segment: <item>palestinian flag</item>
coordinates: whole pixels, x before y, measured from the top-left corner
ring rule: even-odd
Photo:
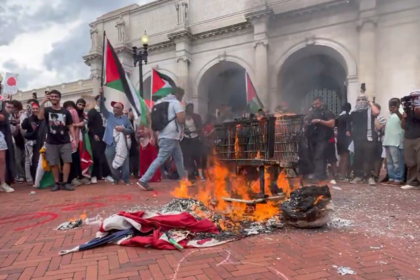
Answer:
[[[246,90],[246,94],[249,112],[254,114],[257,113],[259,109],[263,109],[263,106],[257,95],[255,88],[247,72],[245,72]]]
[[[105,90],[109,90],[111,92],[105,91],[107,96],[121,95],[121,93],[125,94],[125,95],[133,108],[133,112],[136,119],[140,118],[140,123],[145,125],[147,122],[147,114],[148,110],[146,105],[144,101],[141,97],[138,91],[136,91],[130,80],[127,75],[115,51],[110,43],[108,39],[106,39],[104,48],[104,74],[105,72],[104,82]]]
[[[34,184],[37,188],[42,189],[52,187],[54,184],[54,179],[50,168],[45,158],[45,147],[42,147],[40,151],[39,161]]]
[[[92,171],[93,167],[93,159],[92,161],[93,156],[90,142],[88,134],[85,128],[81,132],[82,136],[81,139],[83,140],[79,141],[79,145],[80,165],[82,171],[82,175],[86,178],[91,178]]]
[[[164,97],[172,93],[172,89],[176,87],[176,86],[171,79],[167,76],[153,69],[152,68],[151,85],[151,91],[153,100],[159,99]]]

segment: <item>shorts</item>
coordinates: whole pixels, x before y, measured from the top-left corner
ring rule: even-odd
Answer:
[[[54,145],[55,144],[50,144],[46,143],[45,146],[45,153],[46,161],[48,162],[49,166],[59,166],[60,164],[60,159],[65,163],[72,163],[72,147],[70,143]]]
[[[8,150],[7,142],[6,142],[4,134],[1,131],[0,134],[0,151]]]
[[[337,162],[336,151],[335,143],[328,143],[326,150],[326,160],[328,164],[332,164]]]

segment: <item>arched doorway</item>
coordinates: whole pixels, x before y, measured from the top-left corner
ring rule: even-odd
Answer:
[[[217,109],[222,105],[228,105],[234,114],[240,116],[246,109],[247,104],[246,99],[245,68],[236,63],[228,61],[223,61],[216,64],[206,71],[199,82],[198,92],[202,100],[207,100],[207,106],[206,114],[215,114]]]
[[[330,110],[336,115],[340,113],[341,107],[347,100],[347,92],[346,83],[348,74],[346,64],[342,56],[335,50],[326,46],[310,45],[297,51],[288,57],[281,68],[278,79],[281,97],[280,99],[287,104],[290,110],[296,113],[303,113],[307,111],[311,105],[314,97],[318,96],[322,98]]]

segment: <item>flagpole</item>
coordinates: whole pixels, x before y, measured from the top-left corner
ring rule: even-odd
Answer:
[[[105,61],[105,49],[106,35],[106,31],[104,31],[103,34],[102,57],[102,61],[101,78],[101,89],[102,87],[103,88],[104,81],[104,77]],[[103,101],[104,93],[103,89],[102,89],[101,96],[101,100]]]

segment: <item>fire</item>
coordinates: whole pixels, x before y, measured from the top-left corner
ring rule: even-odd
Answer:
[[[78,217],[74,217],[70,219],[69,218],[69,222],[74,222],[80,219],[80,220],[84,221],[87,217],[86,211],[85,211]]]
[[[245,200],[250,200],[255,199],[252,194],[258,194],[260,189],[260,184],[259,180],[247,184],[245,177],[232,173],[225,167],[216,162],[213,168],[208,169],[208,180],[192,188],[190,182],[186,181],[181,181],[178,187],[171,193],[174,197],[181,198],[193,198],[199,200],[207,207],[229,218],[233,221],[237,222],[245,220],[256,221],[263,221],[279,214],[278,202],[273,201],[269,201],[265,204],[256,204],[252,212],[248,210],[249,205],[243,203],[227,202],[221,198],[235,198]],[[291,191],[287,180],[285,174],[281,173],[277,181],[279,188],[282,188],[284,193],[288,196]],[[270,189],[270,175],[265,171],[265,193],[271,196]],[[209,218],[204,216],[197,208],[192,211],[198,216],[204,218]],[[227,226],[224,221],[219,225],[222,229]]]
[[[318,196],[315,200],[313,204],[315,205],[318,204],[323,197],[321,194],[320,196]]]

